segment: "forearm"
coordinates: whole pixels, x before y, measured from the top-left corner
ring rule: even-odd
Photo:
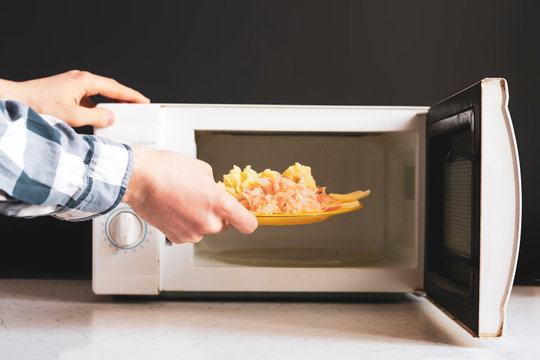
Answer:
[[[90,136],[76,134],[71,128],[61,121],[48,116],[40,116],[23,104],[3,100],[0,104],[0,168],[0,213],[13,216],[28,217],[43,215],[52,215],[69,220],[83,220],[109,211],[122,199],[130,177],[133,164],[132,152],[127,146]]]
[[[19,83],[12,81],[1,79],[0,80],[0,99],[9,99],[14,100],[21,101],[20,98],[21,96]]]

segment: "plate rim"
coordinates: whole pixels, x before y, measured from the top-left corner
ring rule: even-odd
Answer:
[[[254,215],[258,218],[283,218],[304,217],[327,216],[331,216],[354,211],[361,209],[363,207],[363,203],[360,202],[357,206],[351,208],[334,210],[334,211],[314,213],[308,213],[286,214],[259,214],[255,213]]]

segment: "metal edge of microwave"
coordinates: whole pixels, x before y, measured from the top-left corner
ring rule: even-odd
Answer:
[[[428,299],[476,337],[496,337],[501,335],[505,322],[507,304],[516,268],[521,226],[521,183],[518,152],[508,106],[508,88],[505,80],[500,78],[487,78],[428,108],[425,127],[426,171],[425,188],[425,231],[423,273],[424,290]],[[162,249],[158,246],[147,246],[144,251],[153,253],[154,261],[139,262],[128,274],[121,274],[130,285],[104,288],[96,284],[97,262],[103,249],[96,245],[96,240],[105,237],[106,218],[102,217],[93,221],[93,292],[104,294],[158,294],[160,289],[148,275],[159,269]],[[121,108],[129,119],[129,128],[144,131],[144,141],[140,141],[129,131],[110,138],[133,145],[156,146],[161,136],[157,126],[148,126],[148,118],[159,116],[160,106],[176,106],[164,104],[138,105],[102,104],[115,111]],[[145,237],[150,239],[159,237],[159,231],[144,224]],[[464,247],[456,241],[456,234],[469,236],[470,241]],[[96,135],[107,137],[112,134],[108,129],[96,130]],[[255,297],[279,295],[252,291]],[[185,104],[185,106],[200,106],[219,107],[224,105]],[[465,195],[468,200],[460,202],[452,201]],[[112,211],[117,213],[125,211],[125,205]],[[243,105],[247,108],[256,108],[258,105]],[[243,296],[251,291],[238,291]],[[200,295],[206,292],[192,292]]]

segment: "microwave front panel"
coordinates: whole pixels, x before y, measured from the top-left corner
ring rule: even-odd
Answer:
[[[423,133],[423,120],[428,107],[362,107],[340,106],[290,106],[268,105],[250,105],[162,104],[160,113],[161,121],[161,129],[160,148],[176,151],[189,156],[197,157],[196,131],[255,132],[286,132],[290,133],[301,132],[358,132],[367,133],[409,131]]]
[[[164,146],[204,160],[212,165],[217,180],[234,165],[252,165],[258,172],[267,167],[282,171],[296,161],[311,165],[316,179],[336,192],[345,192],[365,186],[373,191],[362,212],[333,218],[323,223],[303,226],[264,226],[248,237],[232,230],[216,235],[208,236],[196,245],[167,245],[164,249],[162,263],[162,291],[184,291],[361,292],[408,292],[421,288],[423,268],[423,220],[424,172],[425,108],[369,107],[223,106],[186,105],[182,106],[163,106]],[[182,142],[176,134],[182,134]]]
[[[424,286],[428,297],[474,334],[481,337],[500,336],[504,322],[504,312],[514,273],[519,239],[520,206],[519,166],[512,128],[507,108],[507,95],[506,82],[501,79],[487,79],[431,107],[427,119],[427,132],[426,245],[425,274]]]
[[[259,136],[284,154],[283,160],[298,161],[297,157],[306,156],[306,164],[315,164],[322,183],[332,183],[338,193],[364,186],[364,179],[373,182],[371,195],[362,211],[340,216],[304,229],[297,227],[262,227],[253,235],[246,237],[232,229],[222,234],[207,237],[197,244],[172,245],[162,237],[156,240],[159,249],[151,254],[157,258],[134,259],[147,253],[138,248],[122,250],[123,263],[116,261],[114,250],[101,231],[95,231],[93,246],[99,251],[99,258],[94,258],[93,286],[105,293],[144,293],[162,291],[238,292],[242,291],[301,292],[408,292],[421,288],[423,276],[423,223],[424,171],[425,107],[354,107],[223,105],[142,105],[112,104],[106,106],[116,112],[117,122],[109,128],[99,130],[96,134],[120,141],[176,151],[195,157],[218,156],[224,172],[245,155],[252,155],[253,141]],[[272,256],[271,262],[299,256],[303,260],[314,255],[319,263],[298,267],[299,261],[293,261],[292,267],[284,265],[275,266],[263,258],[263,264],[234,264],[232,260],[220,261],[222,255],[251,253],[269,246],[274,248],[264,252],[263,257]],[[148,289],[136,289],[141,261],[148,264]],[[264,164],[263,152],[252,161],[263,161],[257,166],[275,166]],[[298,143],[302,145],[287,147],[284,142]],[[225,140],[233,136],[233,147]],[[333,176],[341,171],[349,177]],[[260,261],[253,254],[248,260]],[[336,255],[340,265],[335,265]]]

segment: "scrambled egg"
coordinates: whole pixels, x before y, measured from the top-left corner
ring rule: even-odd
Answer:
[[[302,165],[297,162],[282,173],[272,170],[266,168],[263,172],[258,173],[252,169],[250,165],[245,166],[243,172],[238,166],[234,165],[233,169],[227,174],[223,176],[223,182],[218,182],[219,185],[235,197],[241,194],[244,189],[248,189],[257,183],[257,179],[262,178],[275,178],[278,176],[283,176],[297,183],[301,182],[303,180],[307,188],[312,190],[316,190],[316,184],[311,172],[311,167]]]
[[[295,165],[290,166],[288,169],[283,172],[282,176],[290,179],[298,183],[303,179],[304,179],[306,187],[311,190],[315,190],[317,187],[314,179],[311,173],[311,167],[302,165],[296,161]]]

